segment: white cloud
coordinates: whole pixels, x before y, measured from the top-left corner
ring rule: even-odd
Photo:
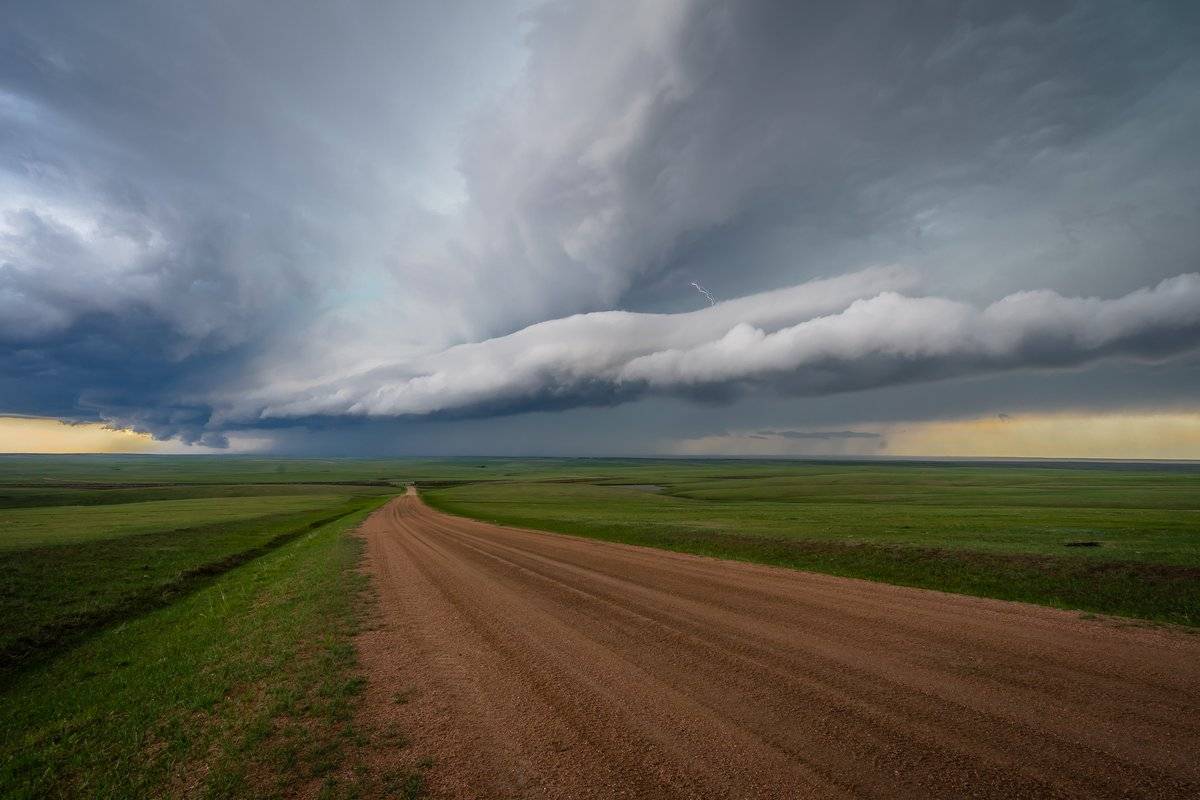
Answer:
[[[1164,357],[1200,345],[1200,274],[1186,274],[1112,300],[1063,297],[1050,291],[1020,292],[983,308],[943,298],[909,296],[896,291],[912,285],[912,274],[897,268],[880,268],[755,295],[680,314],[591,313],[542,322],[510,334],[402,361],[327,384],[291,388],[285,397],[267,389],[243,401],[227,402],[226,420],[241,422],[320,415],[395,416],[443,413],[479,414],[624,401],[650,393],[703,395],[751,384],[793,394],[817,394],[1008,369],[1071,366],[1110,356]]]

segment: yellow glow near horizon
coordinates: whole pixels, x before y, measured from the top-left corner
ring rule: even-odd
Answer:
[[[676,455],[853,455],[960,457],[1167,459],[1200,460],[1200,412],[1076,412],[885,424],[855,424],[853,430],[880,434],[878,439],[822,440],[800,440],[744,434],[712,435],[675,443]],[[50,418],[0,416],[0,453],[116,453],[208,451],[154,440],[148,435],[106,428],[100,423],[72,425]]]
[[[1036,413],[900,423],[857,423],[835,426],[874,436],[807,438],[772,435],[770,431],[747,431],[706,436],[674,442],[671,449],[675,455],[804,456],[902,456],[921,457],[1167,459],[1200,460],[1200,412],[1096,412]],[[816,431],[820,428],[805,427],[800,430]]]
[[[90,423],[71,425],[52,418],[10,417],[0,416],[0,453],[130,453],[154,451],[157,443],[149,435],[107,428],[102,423]]]
[[[1085,458],[1140,459],[1200,459],[1200,412],[1133,412],[1092,414],[1086,413],[1035,414],[960,420],[922,422],[888,427],[883,430],[887,443],[883,452],[889,455],[918,456]]]

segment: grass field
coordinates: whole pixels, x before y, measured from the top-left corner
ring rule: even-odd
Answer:
[[[317,494],[333,494],[344,493],[346,484],[295,484],[279,483],[257,484],[101,484],[99,488],[72,488],[68,486],[31,486],[0,483],[0,510],[58,506],[94,506],[174,500],[252,497],[287,497]],[[355,493],[367,491],[372,487],[356,483],[352,488]],[[378,491],[385,491],[394,487],[374,487]]]
[[[152,532],[170,531],[242,521],[270,515],[295,513],[331,507],[344,503],[348,499],[345,495],[312,494],[297,496],[261,496],[148,501],[90,506],[57,506],[0,510],[0,550],[26,549],[117,538]]]
[[[980,465],[556,459],[464,459],[386,460],[0,456],[0,781],[0,797],[136,797],[418,796],[421,783],[418,753],[403,770],[377,775],[361,755],[372,746],[403,747],[403,731],[362,730],[353,713],[363,678],[352,645],[365,606],[357,540],[348,534],[359,519],[414,480],[430,504],[456,514],[589,537],[1200,627],[1200,469],[1185,465]]]
[[[337,521],[308,531],[297,539],[223,575],[191,595],[94,636],[65,657],[29,669],[8,688],[0,705],[0,725],[6,733],[0,754],[0,795],[13,798],[250,797],[294,796],[306,789],[325,797],[385,796],[389,786],[398,798],[420,787],[417,772],[373,777],[356,770],[355,752],[367,734],[354,722],[354,702],[362,683],[352,645],[362,580],[354,570],[358,544],[345,533],[374,503]]]
[[[421,781],[416,770],[381,776],[363,768],[356,754],[375,733],[358,729],[353,714],[362,679],[351,642],[365,608],[363,579],[356,571],[359,543],[349,532],[368,513],[402,488],[349,468],[315,484],[281,481],[273,469],[268,483],[220,477],[219,461],[0,457],[0,728],[0,797],[292,797],[299,791],[328,797],[413,796]]]
[[[703,476],[695,464],[612,470],[608,476],[558,482],[521,480],[443,485],[432,481],[423,493],[428,503],[449,512],[509,524],[728,558],[735,558],[889,582],[1195,626],[1200,624],[1200,473],[1187,469],[931,465],[747,464],[744,470],[725,461]]]
[[[52,546],[0,551],[0,614],[4,620],[0,633],[0,680],[19,664],[57,651],[99,627],[167,603],[231,567],[255,557],[313,527],[349,514],[374,502],[369,496],[329,503],[311,510],[261,514],[254,518],[183,528],[166,527],[159,531]],[[140,514],[139,504],[129,504],[133,515]],[[126,508],[112,505],[105,510]]]
[[[453,479],[485,475],[553,477],[561,473],[560,460],[524,459],[469,460],[451,459],[426,459],[264,458],[249,456],[210,456],[70,455],[66,456],[0,455],[0,487],[41,491],[59,489],[103,489],[134,485],[141,489],[159,486],[191,487],[220,485],[237,486],[271,484],[345,484],[384,483],[411,475]]]

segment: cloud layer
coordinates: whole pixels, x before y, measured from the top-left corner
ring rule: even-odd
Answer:
[[[743,298],[683,314],[590,313],[539,323],[512,334],[390,365],[311,389],[290,388],[287,399],[230,411],[232,421],[339,415],[384,416],[444,414],[492,414],[550,406],[559,407],[627,401],[651,393],[722,399],[748,388],[768,388],[784,394],[811,395],[1005,370],[1074,366],[1114,355],[1158,359],[1200,346],[1200,274],[1185,274],[1112,300],[1064,297],[1049,291],[1015,293],[983,308],[938,297],[910,297],[893,289],[910,281],[902,270],[878,269]]]
[[[361,417],[497,419],[479,439],[528,439],[507,414],[559,408],[608,408],[639,397],[735,402],[710,417],[711,430],[729,430],[759,397],[807,397],[966,376],[1012,374],[1003,394],[1014,404],[1033,390],[1021,371],[1099,363],[1093,382],[1079,380],[1055,402],[1086,406],[1117,356],[1160,359],[1193,349],[1195,324],[1187,314],[1199,257],[1200,17],[1190,4],[1156,0],[1101,4],[1072,0],[882,4],[868,0],[526,0],[217,4],[12,2],[0,27],[0,411],[108,421],[184,441],[220,445],[230,429],[352,425]],[[1188,394],[1193,370],[1146,378],[1145,401],[1165,403]],[[970,384],[944,381],[937,392],[973,403]],[[693,281],[727,301],[706,310]],[[780,410],[772,425],[806,427]],[[911,264],[863,272],[865,264]]]

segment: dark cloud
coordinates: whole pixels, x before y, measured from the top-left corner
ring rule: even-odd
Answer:
[[[449,137],[481,88],[494,86],[471,65],[477,60],[510,75],[516,60],[514,6],[503,3],[465,3],[441,12],[438,2],[394,4],[363,0],[329,8],[276,3],[182,7],[151,3],[11,3],[0,28],[0,358],[6,365],[6,410],[112,417],[122,420],[204,418],[205,393],[249,373],[270,378],[287,372],[299,347],[312,367],[336,335],[363,338],[344,323],[351,307],[359,320],[371,313],[364,302],[397,292],[391,268],[396,242],[433,213],[422,204],[445,201],[459,192]],[[426,321],[441,314],[426,301]],[[414,297],[411,320],[422,319]],[[173,433],[171,422],[155,431]]]
[[[787,430],[769,430],[761,432],[754,438],[766,438],[777,437],[801,440],[835,440],[858,439],[879,439],[883,437],[880,433],[845,430],[839,431],[809,431]]]
[[[1175,402],[1194,379],[1184,355],[1196,346],[1195,291],[1200,215],[1200,14],[1192,3],[985,2],[540,2],[520,24],[514,4],[357,1],[336,6],[10,3],[0,38],[0,411],[105,419],[187,441],[219,442],[229,429],[294,427],[318,439],[358,415],[424,417],[505,440],[524,424],[511,415],[592,408],[599,427],[652,397],[700,400],[710,431],[727,427],[753,404],[847,392],[898,398],[906,407],[875,405],[874,418],[973,404],[980,380],[1017,408],[1054,374],[1069,389],[1046,403],[1102,404],[1103,377],[1130,368],[1146,386],[1138,403]],[[861,285],[808,307],[805,288],[762,293],[837,274]],[[720,298],[745,298],[704,312],[693,280]],[[632,443],[638,435],[617,424],[610,441]],[[909,269],[861,273],[863,265],[900,263]],[[913,388],[938,380],[937,398]],[[426,436],[404,421],[404,436]]]
[[[505,219],[521,235],[507,261],[546,256],[563,281],[580,272],[628,283],[627,301],[677,306],[697,276],[720,296],[732,296],[878,261],[915,263],[953,292],[1011,292],[1029,288],[1118,293],[1193,269],[1198,237],[1188,220],[1196,207],[1194,139],[1200,122],[1195,94],[1196,15],[1180,4],[998,3],[959,4],[781,3],[697,3],[627,38],[650,51],[606,65],[596,91],[566,92],[582,57],[576,44],[602,25],[586,9],[547,18],[546,47],[534,50],[538,92],[528,101],[545,116],[573,120],[572,126],[539,125],[521,102],[482,138],[485,155],[473,160],[474,182],[498,203],[485,217]],[[613,17],[627,12],[609,3]]]

